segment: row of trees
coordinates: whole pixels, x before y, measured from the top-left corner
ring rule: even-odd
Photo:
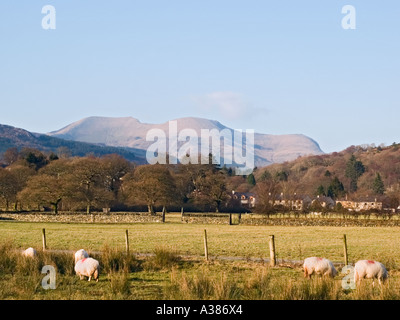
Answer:
[[[89,156],[85,157],[59,158],[56,154],[45,155],[36,149],[24,150],[20,152],[10,151],[6,153],[7,167],[0,170],[0,197],[6,210],[24,209],[33,210],[43,207],[51,207],[56,214],[60,209],[67,210],[85,210],[89,214],[93,208],[99,209],[112,207],[147,206],[148,213],[154,213],[156,206],[180,206],[187,205],[196,206],[201,209],[219,211],[229,197],[227,190],[227,179],[230,175],[228,169],[221,169],[214,165],[143,165],[135,167],[134,164],[115,154],[99,157]]]
[[[232,168],[220,168],[213,164],[203,165],[145,165],[137,166],[118,155],[75,157],[68,157],[65,152],[59,155],[52,153],[46,154],[34,149],[24,149],[20,151],[14,148],[7,150],[3,157],[4,168],[0,169],[0,200],[2,207],[8,210],[38,209],[40,207],[51,207],[54,212],[61,210],[85,210],[89,213],[92,209],[110,208],[126,210],[136,206],[146,206],[149,213],[154,213],[156,206],[174,206],[178,209],[182,206],[194,210],[214,211],[227,210],[241,210],[239,201],[231,199],[230,194],[232,190],[240,192],[252,192],[256,194],[258,212],[267,212],[274,209],[270,205],[283,193],[286,200],[295,199],[301,195],[316,196],[328,196],[334,199],[339,199],[357,194],[360,180],[364,189],[365,181],[364,177],[369,168],[352,154],[344,163],[342,156],[337,162],[342,161],[341,170],[335,169],[334,163],[329,156],[310,157],[289,163],[269,166],[266,170],[256,170],[246,177],[233,175]],[[389,192],[376,166],[368,165],[375,170],[375,178],[371,184],[369,194],[375,197],[385,195],[388,207],[397,208],[399,201],[396,190]]]
[[[47,157],[37,151],[32,151],[25,158],[17,160],[5,169],[0,170],[0,195],[8,209],[9,203],[14,203],[14,209],[18,208],[18,203],[21,207],[36,208],[42,206],[51,206],[56,213],[63,200],[65,205],[73,209],[85,207],[88,213],[93,207],[109,205],[116,199],[120,185],[120,178],[126,174],[131,168],[131,164],[119,156],[113,155],[101,158],[89,157],[82,158],[60,159],[53,156]]]

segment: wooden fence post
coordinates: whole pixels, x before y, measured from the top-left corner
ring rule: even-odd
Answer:
[[[165,223],[165,218],[166,210],[165,206],[163,206],[162,213],[162,222]]]
[[[183,221],[184,214],[184,210],[182,206],[181,208],[181,221]]]
[[[347,244],[346,234],[343,235],[344,248],[344,252],[345,266],[349,265],[348,264],[348,259]]]
[[[205,228],[204,231],[204,244],[205,256],[205,260],[208,261],[208,251],[207,236],[207,232]]]
[[[46,239],[45,228],[43,228],[42,231],[42,239],[43,251],[47,250],[46,249]]]
[[[129,254],[129,243],[128,230],[126,230],[125,233],[125,241],[126,249],[126,253]]]
[[[273,267],[276,265],[276,259],[275,248],[274,235],[270,235],[269,248],[270,246],[270,266]]]

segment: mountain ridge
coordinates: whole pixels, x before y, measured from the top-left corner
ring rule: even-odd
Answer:
[[[98,145],[82,142],[66,140],[44,134],[30,132],[24,129],[13,127],[14,126],[0,124],[0,154],[5,152],[7,149],[15,147],[19,149],[26,148],[34,148],[46,152],[51,152],[56,153],[60,147],[66,147],[70,151],[72,156],[84,156],[88,154],[92,154],[98,156],[115,153],[119,154],[129,160],[141,164],[145,163],[145,153],[141,150],[136,150],[132,148],[120,148]]]
[[[146,150],[153,143],[150,141],[146,141],[146,133],[152,129],[159,129],[165,132],[168,139],[169,133],[169,126],[172,121],[176,121],[178,133],[184,129],[191,129],[195,131],[199,138],[201,129],[206,129],[210,130],[215,129],[219,131],[226,130],[232,131],[236,130],[223,125],[220,121],[203,118],[191,117],[178,118],[159,124],[142,123],[138,119],[131,117],[104,117],[94,116],[82,119],[72,123],[58,130],[47,133],[50,136],[70,140],[98,144],[115,147],[132,148]],[[274,163],[279,163],[295,159],[300,156],[324,154],[316,141],[303,134],[296,134],[276,135],[259,133],[255,133],[254,138],[255,166],[265,166]]]

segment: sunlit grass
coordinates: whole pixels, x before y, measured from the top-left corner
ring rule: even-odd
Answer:
[[[158,224],[84,224],[11,222],[1,221],[0,226],[0,240],[11,239],[16,246],[24,249],[28,247],[41,248],[42,244],[41,233],[42,228],[46,228],[47,246],[51,249],[77,250],[84,247],[87,251],[99,251],[105,244],[117,250],[125,250],[125,230],[129,230],[130,251],[137,253],[153,253],[158,248],[166,244],[176,249],[177,253],[200,256],[204,255],[203,229],[207,229],[209,252],[209,256],[232,256],[258,258],[269,257],[268,239],[271,234],[275,235],[277,259],[301,260],[309,256],[322,256],[338,262],[343,262],[343,234],[347,235],[349,262],[354,262],[360,259],[373,259],[389,262],[392,267],[400,266],[400,227],[313,227],[267,226],[207,225],[172,223]]]
[[[243,261],[221,261],[187,260],[178,258],[174,250],[162,247],[156,251],[155,255],[139,259],[132,255],[105,246],[96,255],[101,267],[99,282],[79,280],[73,271],[73,255],[61,252],[38,251],[37,257],[33,259],[22,258],[21,251],[14,247],[12,242],[0,242],[0,299],[23,299],[27,300],[40,299],[59,299],[134,300],[186,300],[302,300],[400,300],[400,272],[397,268],[389,270],[390,277],[382,286],[378,285],[372,286],[372,280],[365,280],[354,290],[346,290],[342,288],[342,274],[332,279],[314,277],[310,280],[303,277],[301,268],[270,267],[266,263]],[[53,265],[57,271],[56,290],[45,290],[41,285],[41,281],[44,276],[40,271],[43,265]]]

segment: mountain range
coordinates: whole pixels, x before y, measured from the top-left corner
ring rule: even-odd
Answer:
[[[154,141],[146,141],[146,133],[153,129],[158,129],[163,131],[168,139],[170,122],[155,124],[142,123],[137,119],[130,117],[117,118],[99,117],[89,117],[73,123],[57,131],[48,133],[49,136],[70,140],[115,147],[130,148],[142,150],[146,150]],[[275,135],[255,133],[254,140],[255,165],[260,167],[268,165],[272,163],[279,163],[295,159],[300,156],[312,154],[324,154],[317,142],[306,136],[301,134]],[[177,122],[177,131],[178,133],[185,129],[192,129],[200,138],[202,129],[206,129],[210,130],[214,129],[218,131],[227,130],[231,132],[233,137],[233,129],[227,127],[217,121],[201,118],[187,117],[173,120]],[[179,147],[185,142],[182,142],[177,146]]]
[[[130,160],[142,163],[146,162],[145,155],[148,148],[155,141],[146,141],[146,134],[153,129],[163,130],[168,140],[170,122],[155,124],[143,123],[132,117],[111,118],[107,117],[89,117],[73,123],[59,130],[43,134],[29,132],[25,130],[3,125],[0,125],[0,153],[9,147],[34,147],[39,149],[55,151],[59,146],[64,146],[70,149],[72,155],[79,155],[87,153],[99,154],[118,153]],[[280,163],[292,160],[305,155],[318,155],[323,153],[317,142],[302,134],[275,135],[254,133],[254,142],[255,165],[260,167],[275,163]],[[185,129],[190,129],[200,138],[202,129],[232,132],[232,137],[234,129],[229,128],[217,121],[201,118],[188,117],[176,119],[171,121],[176,121],[178,133]],[[178,148],[184,143],[180,141]]]

